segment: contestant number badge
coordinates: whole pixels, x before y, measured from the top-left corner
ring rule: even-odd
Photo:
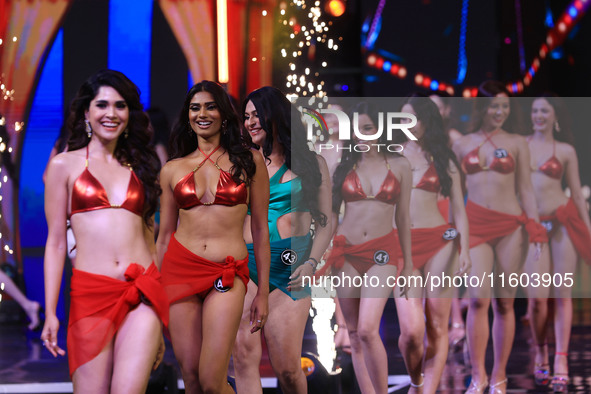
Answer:
[[[378,265],[387,265],[390,259],[388,252],[387,252],[383,250],[377,250],[374,254],[374,258],[373,256],[374,262]]]
[[[294,250],[290,249],[286,249],[281,253],[280,257],[282,262],[286,265],[290,266],[294,264],[298,261],[298,256],[296,252]]]

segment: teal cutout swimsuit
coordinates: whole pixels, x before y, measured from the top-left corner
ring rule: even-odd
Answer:
[[[301,179],[297,177],[281,184],[281,179],[288,169],[284,163],[280,168],[270,179],[270,197],[268,214],[269,232],[271,248],[270,291],[278,288],[294,300],[310,296],[310,288],[305,288],[300,291],[288,291],[287,286],[289,278],[293,271],[307,260],[310,252],[312,241],[311,235],[307,234],[303,236],[281,239],[277,226],[277,222],[280,217],[291,212],[305,212],[309,211],[304,205],[302,192]],[[254,255],[253,244],[247,244],[249,256],[249,270],[251,280],[258,285],[257,269]]]

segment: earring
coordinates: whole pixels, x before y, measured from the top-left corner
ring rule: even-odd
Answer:
[[[129,135],[129,131],[127,127],[124,131],[124,138],[125,138],[127,139]]]
[[[88,138],[91,138],[92,134],[92,130],[90,124],[90,123],[86,118],[85,120],[85,130],[87,134]]]
[[[558,122],[557,119],[554,123],[554,128],[557,133],[560,133],[561,129],[560,131],[560,127]]]

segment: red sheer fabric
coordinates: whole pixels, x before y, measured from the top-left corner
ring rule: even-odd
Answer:
[[[470,234],[470,248],[474,247],[487,242],[494,246],[503,237],[514,232],[520,226],[525,225],[530,238],[529,242],[547,242],[547,237],[541,233],[542,226],[532,220],[527,218],[524,212],[520,215],[512,215],[488,209],[468,200],[466,210],[469,222]]]
[[[236,260],[231,256],[226,257],[225,261],[220,263],[213,262],[196,255],[179,243],[173,234],[170,240],[167,251],[164,256],[162,267],[163,284],[170,303],[192,295],[204,296],[213,288],[215,283],[220,279],[224,288],[233,287],[235,277],[238,276],[243,282],[246,288],[249,279],[248,258]]]
[[[431,228],[415,228],[411,229],[411,251],[414,268],[419,269],[423,267],[432,257],[451,241],[455,241],[459,247],[459,235],[456,231],[457,236],[453,239],[447,239],[443,237],[449,229],[456,230],[448,224],[444,224],[439,226]],[[398,258],[401,263],[403,258],[401,249]],[[398,233],[396,232],[397,243],[398,241]]]
[[[326,263],[318,272],[317,275],[325,275],[328,270],[333,267],[339,269],[343,267],[345,261],[349,262],[357,271],[361,275],[365,274],[373,265],[398,265],[398,255],[399,243],[394,228],[390,233],[361,244],[353,245],[349,244],[343,235],[338,235],[333,238],[333,246]]]
[[[161,277],[154,262],[146,269],[138,264],[131,263],[125,273],[125,281],[74,269],[71,281],[71,301],[67,341],[70,375],[74,373],[77,368],[96,357],[106,345],[114,336],[128,313],[142,301],[142,297],[149,302],[166,326],[168,325],[168,305],[161,281]]]
[[[555,223],[557,222],[564,226],[578,254],[586,263],[591,265],[591,236],[585,224],[579,215],[577,208],[572,199],[569,199],[568,203],[558,208],[554,214],[549,216],[543,216],[539,219],[543,221],[551,221]],[[550,232],[549,236],[552,237],[553,232]]]

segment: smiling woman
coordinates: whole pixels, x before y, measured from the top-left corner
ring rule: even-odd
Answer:
[[[163,168],[160,175],[163,192],[161,202],[161,222],[157,245],[158,261],[162,261],[162,276],[170,307],[171,323],[169,329],[175,355],[179,363],[187,392],[234,393],[225,380],[230,356],[238,328],[248,281],[248,255],[242,232],[249,203],[252,213],[251,229],[254,236],[254,252],[257,257],[258,280],[260,285],[248,308],[252,331],[260,330],[266,322],[268,308],[269,242],[267,223],[267,209],[269,198],[269,183],[262,156],[249,148],[249,141],[243,140],[238,118],[224,89],[215,82],[202,81],[191,88],[186,97],[171,135],[171,159]]]
[[[102,392],[145,393],[150,371],[160,356],[158,349],[162,346],[160,316],[167,325],[168,317],[166,298],[154,260],[153,218],[160,189],[156,177],[160,161],[149,145],[148,120],[142,109],[137,88],[125,75],[115,71],[103,70],[89,78],[81,87],[71,105],[68,126],[71,131],[67,152],[56,155],[48,165],[46,182],[45,203],[48,231],[45,253],[45,285],[47,316],[41,337],[46,348],[55,356],[66,354],[57,344],[59,323],[56,313],[56,308],[66,252],[66,222],[69,218],[76,241],[77,257],[71,281],[71,304],[68,331],[68,358],[75,393],[93,387]]]

